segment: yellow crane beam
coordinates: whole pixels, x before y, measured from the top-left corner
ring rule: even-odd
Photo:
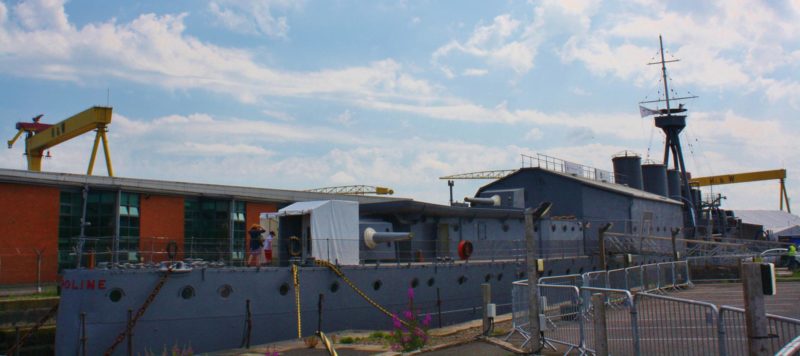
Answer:
[[[28,164],[28,170],[35,171],[41,171],[41,163],[44,151],[52,147],[83,134],[95,130],[96,135],[87,174],[92,174],[94,164],[99,144],[102,141],[109,176],[113,176],[113,171],[106,132],[112,118],[112,107],[93,107],[66,119],[38,132],[31,132],[25,141]],[[19,133],[9,143],[9,148],[21,133]]]
[[[690,179],[690,185],[695,186],[708,186],[751,182],[777,179],[780,183],[780,191],[779,195],[780,205],[780,210],[783,210],[784,202],[789,213],[791,212],[788,195],[785,185],[785,180],[787,176],[785,168],[784,169],[773,170],[749,172],[713,176],[699,177]]]
[[[393,189],[385,187],[362,185],[351,185],[347,186],[339,186],[310,189],[306,191],[312,192],[336,194],[361,195],[371,194],[380,195],[390,195],[394,194]]]
[[[706,186],[741,183],[786,178],[786,169],[779,169],[777,170],[759,171],[712,176],[702,177],[698,177],[690,179],[690,184],[696,186]]]

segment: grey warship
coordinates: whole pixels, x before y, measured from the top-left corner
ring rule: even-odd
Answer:
[[[275,253],[276,265],[267,267],[235,267],[215,261],[188,260],[159,266],[143,264],[109,264],[93,269],[65,269],[57,322],[56,351],[61,355],[113,353],[122,355],[127,346],[119,343],[130,338],[133,352],[156,352],[177,345],[200,353],[313,335],[318,327],[324,331],[352,329],[391,329],[391,319],[386,312],[398,313],[407,306],[407,289],[414,288],[416,306],[432,316],[433,326],[444,326],[481,317],[480,283],[490,283],[499,314],[510,311],[512,281],[525,278],[524,237],[524,209],[552,201],[551,215],[537,222],[535,229],[545,275],[582,273],[599,269],[598,227],[613,222],[612,231],[631,234],[647,230],[651,236],[670,237],[670,230],[683,227],[683,202],[669,198],[668,188],[655,193],[642,190],[639,156],[614,157],[615,174],[544,156],[513,173],[480,188],[473,197],[466,198],[471,204],[442,205],[404,200],[360,204],[335,200],[297,202],[268,217],[279,221]],[[668,257],[634,256],[636,264],[665,261]],[[325,300],[319,311],[320,295]]]

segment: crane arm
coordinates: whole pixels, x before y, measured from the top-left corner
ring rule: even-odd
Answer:
[[[445,176],[438,178],[443,180],[462,179],[499,179],[511,174],[517,171],[512,169],[510,170],[503,170],[483,171],[467,173]]]
[[[108,107],[93,107],[80,113],[68,118],[41,131],[26,140],[26,149],[29,154],[35,154],[92,130],[104,127],[111,123],[112,113],[112,108]]]
[[[702,177],[698,177],[690,179],[690,184],[697,186],[705,186],[729,184],[749,182],[778,179],[782,180],[786,178],[786,169],[780,169],[778,170],[774,170],[751,172],[723,175]]]
[[[340,194],[363,195],[367,194],[384,195],[390,195],[394,194],[393,189],[385,187],[372,186],[364,185],[351,185],[349,186],[340,186],[319,188],[307,190],[307,191],[312,192],[336,194]]]
[[[25,131],[24,129],[19,129],[15,136],[10,140],[7,141],[8,146],[9,150],[13,145]]]

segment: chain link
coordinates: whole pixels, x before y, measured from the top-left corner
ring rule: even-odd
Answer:
[[[21,348],[26,341],[31,336],[45,323],[55,315],[58,309],[59,304],[56,304],[30,329],[7,351],[7,355],[13,355],[17,349]]]
[[[113,353],[117,346],[125,339],[126,335],[132,331],[137,321],[145,312],[160,291],[169,276],[172,272],[174,266],[171,265],[166,271],[153,290],[148,296],[146,300],[138,310],[124,330],[119,334],[111,346],[105,351],[104,355],[109,356]]]
[[[302,338],[301,312],[300,297],[299,275],[298,270],[298,266],[293,263],[292,268],[293,279],[295,294],[296,309],[297,319],[297,333],[298,339]]]
[[[376,302],[368,296],[360,289],[348,278],[344,274],[337,266],[328,261],[322,260],[317,260],[314,262],[318,265],[326,267],[331,270],[347,284],[358,294],[370,304],[377,309],[388,316],[394,319],[396,318],[401,323],[408,328],[411,328],[411,325],[406,321],[392,313]]]

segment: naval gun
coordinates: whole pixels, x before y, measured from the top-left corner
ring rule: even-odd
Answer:
[[[487,198],[481,197],[465,197],[464,200],[474,205],[483,205],[500,206],[502,201],[501,197],[496,194],[492,196]]]
[[[412,232],[379,232],[372,228],[373,227],[369,227],[364,230],[364,242],[366,246],[370,249],[374,249],[377,245],[381,243],[402,241],[406,241],[411,240],[414,236]]]

